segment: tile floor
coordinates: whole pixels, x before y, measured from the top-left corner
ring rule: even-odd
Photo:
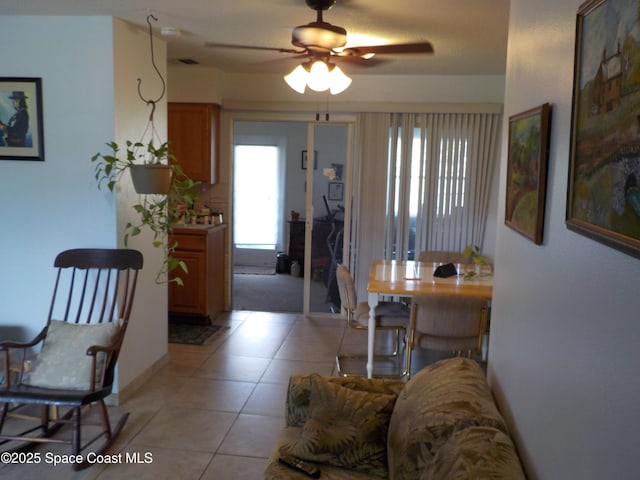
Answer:
[[[121,479],[250,480],[261,479],[268,458],[284,422],[285,393],[290,374],[316,372],[327,375],[335,374],[335,356],[338,351],[366,351],[366,333],[346,329],[342,319],[309,319],[299,314],[235,311],[218,318],[215,323],[230,326],[228,331],[205,346],[169,345],[169,362],[121,406],[111,408],[112,421],[122,411],[130,412],[129,418],[116,444],[109,453],[138,454],[143,462],[150,458],[150,463],[131,463],[97,464],[82,472],[73,472],[69,465],[54,466],[44,459],[46,453],[68,453],[68,447],[39,447],[43,460],[39,465],[0,465],[0,479],[60,479]],[[435,358],[420,358],[421,352],[414,354],[414,371]]]

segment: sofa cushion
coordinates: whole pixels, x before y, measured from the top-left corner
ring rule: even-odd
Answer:
[[[304,425],[299,439],[292,447],[292,453],[300,458],[366,472],[370,475],[386,478],[388,471],[386,465],[387,458],[386,443],[389,421],[396,399],[394,395],[365,392],[344,387],[331,382],[315,373],[311,378],[311,386],[309,418]]]
[[[290,378],[287,392],[286,405],[286,410],[287,426],[302,426],[309,417],[309,409],[311,389],[311,375],[292,375]],[[403,381],[380,379],[370,379],[362,377],[324,377],[328,381],[337,385],[353,390],[372,393],[386,394],[390,395],[397,396],[405,385]]]
[[[500,430],[489,427],[472,427],[456,432],[439,448],[433,460],[424,471],[421,480],[455,480],[478,479],[496,479],[525,480],[525,476],[514,446],[509,436]]]
[[[289,467],[278,462],[280,451],[284,450],[290,452],[292,445],[299,441],[302,431],[302,427],[285,427],[279,435],[277,444],[272,451],[264,472],[263,480],[309,480],[308,476]],[[324,463],[319,463],[311,462],[321,470],[321,480],[369,480],[373,477],[368,473],[355,470],[342,468]]]
[[[483,372],[475,361],[464,358],[452,358],[435,363],[418,372],[406,385],[398,397],[390,422],[387,442],[389,478],[393,480],[417,480],[440,448],[457,431],[476,426],[488,426],[508,434],[507,427],[494,402]]]

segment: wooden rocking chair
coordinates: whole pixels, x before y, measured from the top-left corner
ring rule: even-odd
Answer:
[[[104,399],[111,394],[115,367],[130,317],[138,273],[143,264],[142,254],[136,250],[120,249],[75,249],[62,252],[56,257],[54,265],[58,270],[46,327],[29,343],[19,343],[7,341],[0,343],[0,362],[4,362],[3,377],[0,387],[0,445],[19,441],[13,450],[24,450],[36,443],[45,442],[70,444],[73,455],[81,459],[80,452],[103,436],[105,440],[95,452],[102,455],[112,445],[127,419],[128,413],[123,414],[116,426],[112,429]],[[99,407],[101,432],[85,444],[81,443],[82,408],[93,404]],[[4,432],[16,426],[7,418],[15,416],[21,420],[29,419],[37,422],[36,426],[16,434]],[[71,439],[55,439],[54,435],[64,424],[72,424]],[[40,407],[39,417],[20,414],[30,406]],[[74,470],[86,468],[89,462],[73,463]],[[40,345],[41,349],[32,360],[34,350]],[[60,415],[58,406],[68,411]]]

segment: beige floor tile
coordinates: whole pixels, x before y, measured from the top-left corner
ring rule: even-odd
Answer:
[[[199,479],[211,461],[214,454],[176,449],[165,449],[156,447],[144,448],[131,447],[124,450],[119,457],[120,462],[109,466],[98,476],[96,480],[119,480],[123,479],[154,480]]]
[[[264,374],[261,381],[267,383],[273,383],[288,384],[290,376],[296,374],[303,374],[318,373],[322,375],[331,375],[335,361],[325,362],[317,362],[297,361],[273,359]]]
[[[223,479],[232,480],[255,480],[263,478],[263,473],[267,464],[267,460],[262,458],[243,457],[239,456],[222,455],[218,454],[213,459],[211,463],[200,480],[219,480]]]
[[[237,416],[237,414],[196,409],[166,407],[160,410],[157,414],[131,442],[127,447],[160,447],[209,452],[215,452],[229,431]]]
[[[179,376],[173,375],[166,366],[162,370],[157,373],[140,387],[132,396],[126,399],[122,406],[124,410],[130,411],[133,409],[152,410],[156,410],[165,405],[170,397],[183,386],[189,377]]]
[[[279,384],[260,383],[256,387],[242,410],[242,414],[250,414],[274,416],[285,416],[285,408],[287,385]]]
[[[270,362],[269,358],[261,358],[233,355],[223,352],[216,352],[195,372],[195,376],[200,377],[241,381],[250,382],[259,382]]]
[[[275,359],[286,360],[292,360],[322,362],[334,357],[340,346],[340,338],[322,338],[320,337],[310,338],[304,341],[299,338],[289,337],[285,341],[275,355]]]
[[[212,410],[227,412],[240,412],[244,405],[256,386],[256,383],[241,382],[224,380],[215,380],[203,378],[189,378],[185,384],[168,400],[171,406],[186,408]]]
[[[227,342],[220,346],[217,352],[224,353],[228,355],[241,356],[250,356],[260,358],[266,358],[271,359],[279,349],[284,341],[284,337],[249,337],[248,335],[238,336],[232,335]]]
[[[222,444],[218,450],[218,454],[224,454],[268,458],[275,444],[279,434],[285,423],[283,417],[273,417],[241,414],[235,423]]]
[[[251,322],[266,323],[279,323],[283,324],[290,325],[301,318],[301,315],[297,313],[287,313],[265,312],[251,312],[246,318],[247,324],[251,324]]]
[[[173,364],[199,367],[210,355],[210,353],[202,348],[193,348],[197,346],[189,345],[185,345],[183,346],[189,348],[189,350],[179,350],[178,348],[183,345],[179,345],[177,348],[168,349],[168,359],[170,364],[173,363]]]

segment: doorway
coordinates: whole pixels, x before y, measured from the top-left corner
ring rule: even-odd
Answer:
[[[233,229],[233,264],[236,271],[233,276],[232,299],[234,309],[269,311],[290,311],[299,313],[330,314],[336,311],[337,290],[333,281],[333,295],[329,294],[335,273],[335,262],[342,258],[345,235],[345,209],[350,193],[347,177],[351,145],[351,127],[347,124],[317,124],[304,121],[266,121],[234,120],[233,124],[233,169],[234,200]],[[271,267],[268,274],[239,273],[237,266]],[[282,256],[288,257],[286,272],[279,271],[274,273],[273,268],[281,265]],[[277,169],[269,158],[274,156],[267,147],[276,147]],[[277,205],[278,211],[266,210],[266,204]],[[239,157],[248,152],[252,158],[246,161]],[[297,261],[291,274],[290,264]],[[259,184],[252,184],[256,177]],[[246,217],[242,209],[248,210]]]
[[[234,266],[275,268],[277,246],[282,244],[282,235],[280,218],[283,208],[281,192],[283,191],[282,152],[278,145],[269,145],[236,143],[234,150],[234,179],[233,183],[234,201],[233,229],[234,235]]]

